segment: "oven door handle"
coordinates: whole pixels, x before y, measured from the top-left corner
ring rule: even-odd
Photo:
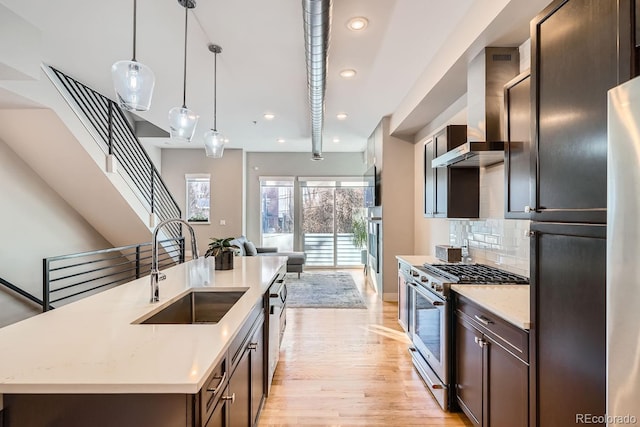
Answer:
[[[444,306],[445,304],[444,302],[437,299],[434,299],[429,296],[427,292],[422,290],[420,286],[413,282],[410,282],[409,285],[414,288],[416,292],[420,293],[420,295],[426,299],[429,303],[435,306]]]
[[[445,385],[441,384],[437,384],[431,381],[431,380],[428,375],[424,375],[426,376],[420,376],[425,379],[428,384],[429,388],[436,390],[439,389],[445,389],[448,387]],[[409,347],[409,350],[412,354],[412,357],[416,357],[413,353],[417,352],[418,350],[414,347]]]

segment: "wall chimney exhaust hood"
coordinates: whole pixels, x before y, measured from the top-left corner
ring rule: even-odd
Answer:
[[[504,143],[505,139],[503,118],[504,96],[504,85],[519,73],[519,48],[486,47],[469,65],[467,80],[467,142],[432,160],[432,168],[449,167],[484,167],[499,163],[504,161]]]

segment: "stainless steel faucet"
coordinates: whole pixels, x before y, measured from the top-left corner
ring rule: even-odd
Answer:
[[[178,218],[171,218],[173,219],[168,219],[161,222],[156,226],[153,232],[152,243],[152,254],[150,278],[151,282],[151,297],[150,302],[159,302],[159,289],[158,282],[165,279],[166,275],[160,273],[158,263],[158,234],[160,229],[169,223],[178,222],[184,224],[189,229],[192,248],[192,259],[198,259],[198,252],[194,229],[185,221]]]

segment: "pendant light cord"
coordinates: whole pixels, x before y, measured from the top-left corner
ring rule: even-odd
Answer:
[[[132,62],[136,62],[136,26],[137,6],[137,0],[134,0],[133,3],[133,53]]]
[[[214,101],[213,105],[214,121],[213,120],[214,127],[213,131],[217,131],[217,107],[216,109],[217,101],[217,57],[218,53],[216,52],[214,55],[214,88],[213,86],[214,92]]]
[[[189,1],[187,0],[185,3],[185,19],[184,42],[184,57],[183,80],[183,103],[182,108],[186,108],[186,84],[187,62],[187,41],[188,19],[188,9]]]

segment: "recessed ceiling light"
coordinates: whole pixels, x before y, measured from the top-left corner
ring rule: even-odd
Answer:
[[[345,113],[338,113],[336,116],[337,119],[340,120],[344,120],[349,116]]]
[[[271,113],[266,113],[262,116],[267,120],[271,120],[275,118],[275,115]]]
[[[355,31],[359,31],[363,30],[367,27],[368,23],[368,20],[364,17],[354,17],[348,21],[347,26],[350,30]]]
[[[345,69],[341,71],[340,71],[339,75],[343,78],[347,79],[351,78],[355,76],[357,72],[353,69]]]
[[[339,143],[340,141],[340,139],[336,137],[334,138],[333,138],[332,142],[335,143]]]
[[[280,138],[278,138],[276,141],[276,142],[281,143],[287,142],[284,140],[286,139]]]

